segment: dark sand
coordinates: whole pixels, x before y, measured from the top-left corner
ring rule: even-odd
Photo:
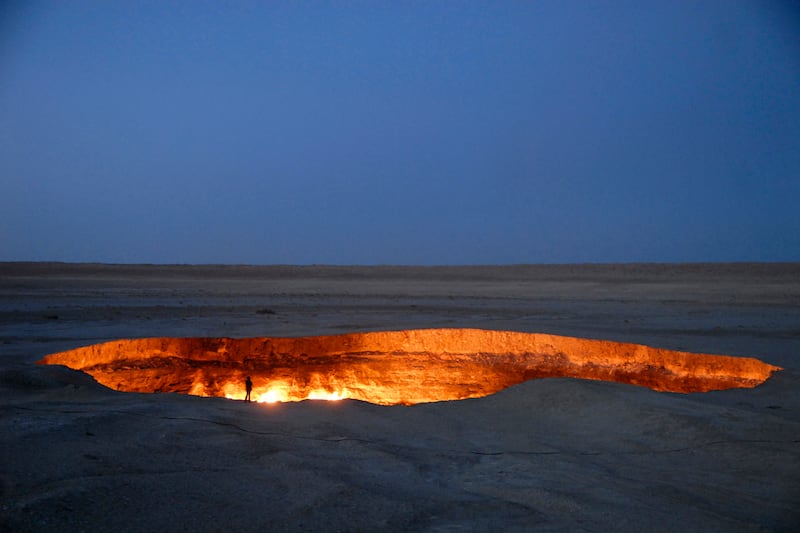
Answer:
[[[364,531],[387,530],[456,531],[543,530],[642,531],[724,531],[797,530],[800,517],[800,265],[612,265],[408,268],[394,267],[140,267],[89,265],[0,264],[0,531],[230,531],[243,530]],[[261,405],[172,394],[127,394],[104,389],[82,373],[32,364],[49,353],[112,339],[158,336],[294,336],[427,327],[463,327],[551,333],[639,343],[687,351],[749,356],[786,368],[758,388],[685,395],[655,392],[636,386],[568,379],[533,380],[484,399],[385,408],[353,401]]]

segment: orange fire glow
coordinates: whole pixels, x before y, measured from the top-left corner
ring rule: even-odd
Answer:
[[[482,397],[531,379],[546,377],[569,377],[620,382],[644,386],[658,391],[697,392],[759,385],[780,368],[752,358],[702,354],[665,350],[642,345],[541,334],[469,329],[429,329],[296,338],[153,338],[113,341],[49,355],[39,364],[60,364],[91,374],[99,383],[124,392],[170,392],[241,399],[245,397],[244,377],[253,376],[252,398],[259,402],[356,399],[384,405],[407,404]]]

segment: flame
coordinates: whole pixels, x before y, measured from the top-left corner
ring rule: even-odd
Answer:
[[[339,390],[331,391],[321,388],[306,390],[299,389],[284,381],[273,381],[263,388],[254,388],[251,395],[255,402],[260,403],[293,402],[308,400],[319,400],[336,401],[351,398],[346,388]],[[234,400],[240,400],[245,398],[246,394],[245,388],[227,382],[224,388],[224,397]],[[202,396],[212,396],[207,394],[189,393]]]
[[[286,402],[291,401],[287,388],[271,386],[265,393],[258,395],[258,396],[256,401],[260,403],[267,403]]]
[[[538,334],[468,329],[433,329],[348,334],[322,337],[233,339],[185,338],[157,338],[114,341],[49,355],[39,364],[62,364],[92,375],[98,382],[118,390],[134,392],[177,392],[200,396],[214,396],[241,400],[245,398],[244,379],[249,374],[253,381],[252,399],[260,403],[353,399],[387,405],[406,404],[482,397],[527,380],[542,377],[571,377],[622,382],[649,387],[657,391],[692,392],[757,386],[780,368],[751,358],[672,351],[635,344]]]

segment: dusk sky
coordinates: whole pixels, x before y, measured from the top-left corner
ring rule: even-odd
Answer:
[[[463,264],[730,261],[800,261],[800,12],[792,2],[685,1],[423,2],[177,2],[161,1],[2,2],[0,9],[0,261],[34,260],[129,263],[348,264]]]

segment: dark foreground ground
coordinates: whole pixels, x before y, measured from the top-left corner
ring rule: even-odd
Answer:
[[[800,265],[615,265],[407,268],[395,267],[184,267],[25,264],[0,265],[0,531],[87,531],[120,530],[226,531],[239,530],[342,531],[406,530],[439,531],[549,530],[632,531],[793,531],[800,521]],[[753,356],[786,369],[756,389],[685,395],[658,393],[635,386],[567,379],[534,380],[483,399],[399,407],[382,407],[353,401],[260,405],[171,394],[125,394],[102,388],[86,376],[58,367],[39,367],[32,363],[48,353],[117,338],[156,336],[293,336],[426,327],[468,327],[550,333],[634,342],[687,351]]]

